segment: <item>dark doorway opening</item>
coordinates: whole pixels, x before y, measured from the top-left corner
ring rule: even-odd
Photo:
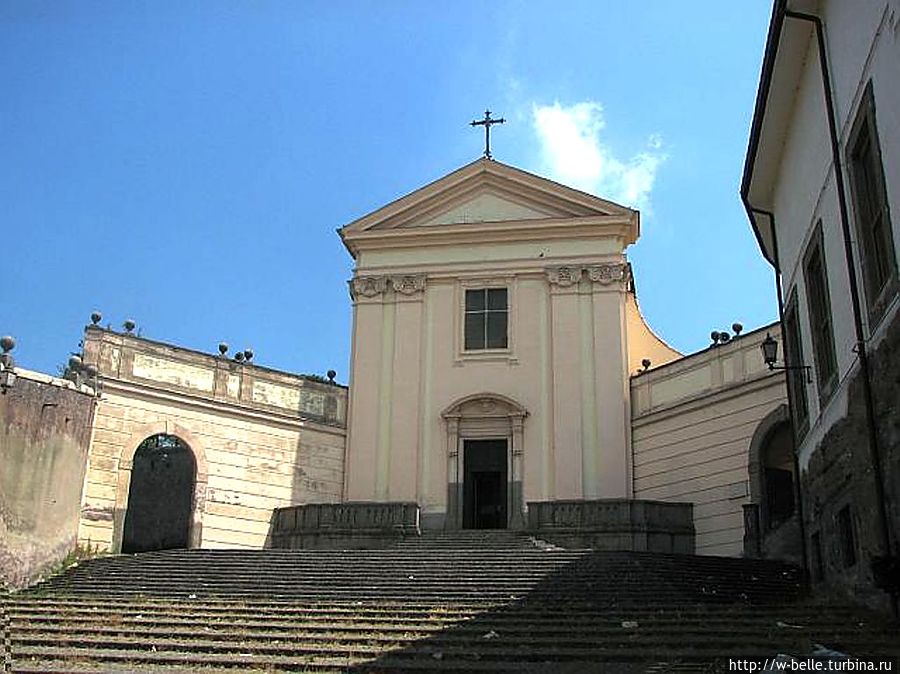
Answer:
[[[504,438],[490,440],[464,440],[463,528],[471,529],[498,529],[507,527],[507,442]]]
[[[178,438],[170,435],[154,435],[143,441],[134,455],[121,552],[129,553],[189,547],[193,495],[196,476],[196,464],[192,450]]]
[[[794,513],[793,454],[794,450],[791,426],[784,422],[771,431],[761,451],[763,467],[763,489],[765,497],[764,525],[766,529],[774,529],[790,519]]]

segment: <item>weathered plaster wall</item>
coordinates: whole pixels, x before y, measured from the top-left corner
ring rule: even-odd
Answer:
[[[192,546],[261,548],[265,545],[274,508],[297,504],[340,501],[342,495],[346,389],[279,372],[95,328],[88,328],[85,338],[85,361],[99,365],[104,388],[97,412],[78,540],[118,551],[128,499],[133,453],[144,438],[161,433],[176,435],[189,445],[197,462],[197,479],[193,505]]]
[[[0,398],[0,580],[14,587],[21,586],[61,560],[75,547],[81,495],[90,438],[94,399],[90,392],[78,390],[70,382],[18,369],[16,385]]]
[[[759,346],[768,331],[779,337],[777,325],[746,334],[727,344],[709,349],[632,378],[632,445],[634,456],[634,498],[693,503],[697,554],[740,555],[743,549],[743,505],[750,500],[748,465],[751,440],[761,421],[787,399],[783,373],[769,371],[763,363]]]

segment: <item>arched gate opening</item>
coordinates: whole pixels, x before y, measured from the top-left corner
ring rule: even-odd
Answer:
[[[131,553],[170,549],[186,548],[190,546],[194,490],[197,476],[197,466],[193,452],[181,439],[173,435],[157,434],[144,439],[134,454],[123,533],[121,551],[125,553]]]

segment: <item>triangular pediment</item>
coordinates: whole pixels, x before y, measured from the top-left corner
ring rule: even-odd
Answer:
[[[416,220],[409,221],[402,226],[430,226],[451,224],[540,219],[556,217],[564,217],[568,215],[548,206],[528,203],[524,200],[517,200],[513,197],[483,187],[471,197],[443,209],[431,216],[426,215]]]
[[[609,237],[623,247],[635,242],[639,233],[639,212],[493,160],[479,159],[341,228],[339,232],[348,251],[355,257],[362,250],[401,248],[457,244],[463,245],[513,241]]]
[[[345,235],[383,230],[469,223],[496,222],[612,216],[631,217],[635,212],[625,207],[493,160],[480,159],[349,224],[340,231]]]

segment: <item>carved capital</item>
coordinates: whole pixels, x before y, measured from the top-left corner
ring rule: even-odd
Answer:
[[[424,291],[425,287],[426,277],[424,274],[417,274],[413,275],[407,275],[392,277],[391,281],[393,289],[397,292],[404,295],[413,295]]]
[[[629,273],[629,266],[625,263],[613,263],[609,264],[594,265],[587,268],[588,276],[592,282],[604,285],[609,285],[615,283],[620,283],[626,281]]]
[[[569,287],[578,283],[581,279],[583,272],[583,267],[565,266],[547,268],[546,272],[548,280],[551,285],[557,285],[561,287]]]
[[[388,286],[389,278],[380,276],[363,276],[354,278],[349,281],[349,286],[351,298],[355,300],[359,297],[372,298],[384,293]]]
[[[353,278],[349,282],[350,295],[353,300],[360,298],[374,298],[385,294],[389,289],[401,295],[410,296],[423,292],[425,288],[426,274],[409,274],[411,275],[387,276],[361,276]]]

